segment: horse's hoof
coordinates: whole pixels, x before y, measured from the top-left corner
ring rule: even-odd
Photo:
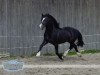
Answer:
[[[64,60],[65,56],[62,56],[62,60]]]
[[[39,51],[36,55],[36,57],[40,57],[41,53]]]
[[[62,61],[63,59],[63,55],[61,54],[60,53],[59,57]]]
[[[40,57],[40,55],[36,54],[36,57]]]
[[[77,56],[80,57],[82,57],[81,53],[77,52]]]
[[[59,59],[62,61],[65,59],[61,58]]]

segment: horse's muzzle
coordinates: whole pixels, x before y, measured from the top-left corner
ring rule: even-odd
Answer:
[[[43,31],[44,27],[42,23],[39,25],[40,29],[42,29]]]

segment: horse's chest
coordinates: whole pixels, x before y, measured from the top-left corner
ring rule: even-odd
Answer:
[[[48,42],[52,44],[53,44],[57,41],[52,37],[47,35],[46,37],[45,35],[45,40]]]

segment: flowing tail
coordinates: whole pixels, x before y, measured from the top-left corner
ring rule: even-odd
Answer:
[[[77,47],[78,46],[84,47],[83,46],[84,44],[82,34],[81,36],[81,32],[78,37]]]

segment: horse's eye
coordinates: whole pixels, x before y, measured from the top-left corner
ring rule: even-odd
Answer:
[[[45,23],[41,23],[44,25],[45,25]]]

